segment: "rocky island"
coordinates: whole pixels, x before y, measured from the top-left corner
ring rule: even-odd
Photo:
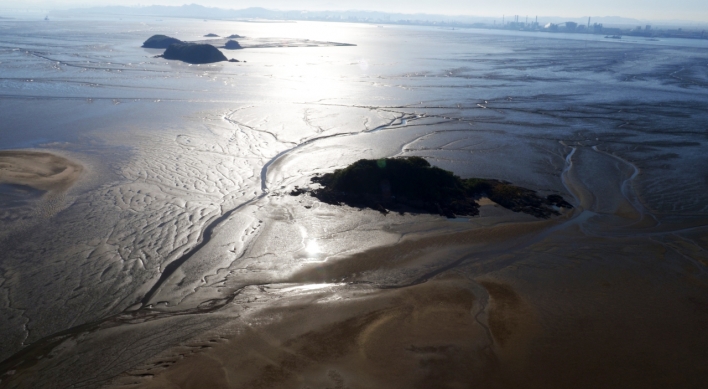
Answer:
[[[142,47],[147,48],[159,48],[164,49],[168,48],[171,44],[176,43],[185,43],[180,40],[175,38],[164,35],[154,35],[149,38],[143,43]]]
[[[162,56],[164,59],[179,60],[192,64],[204,64],[225,61],[229,60],[215,47],[209,44],[183,43],[173,43],[167,48]]]
[[[474,216],[479,214],[478,198],[486,197],[501,206],[516,212],[523,212],[541,218],[548,218],[553,215],[559,215],[559,208],[573,208],[560,195],[550,195],[544,198],[539,196],[535,191],[510,184],[500,180],[475,178],[463,179],[448,171],[430,165],[428,161],[420,157],[407,157],[370,160],[362,159],[343,169],[311,178],[312,183],[321,184],[321,188],[311,189],[296,188],[290,194],[295,196],[307,193],[326,203],[338,205],[344,204],[355,207],[363,207],[375,209],[385,214],[389,211],[438,214],[451,218],[458,216]]]

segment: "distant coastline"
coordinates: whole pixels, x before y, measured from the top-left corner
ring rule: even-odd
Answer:
[[[645,37],[650,39],[663,38],[708,39],[708,22],[702,22],[678,20],[665,21],[645,20],[613,16],[572,17],[536,16],[501,15],[497,17],[487,17],[467,15],[448,15],[392,13],[373,11],[323,11],[277,10],[255,7],[236,10],[206,7],[194,4],[179,6],[159,6],[155,5],[142,7],[114,6],[81,8],[64,11],[73,15],[84,14],[107,14],[121,16],[145,16],[224,20],[250,20],[344,22],[380,25],[402,25],[429,26],[445,28],[475,28],[497,30],[542,32],[553,33],[567,33]]]

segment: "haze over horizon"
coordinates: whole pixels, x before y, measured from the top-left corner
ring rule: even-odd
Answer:
[[[126,6],[142,6],[157,5],[178,6],[194,3],[207,7],[215,7],[229,9],[240,9],[252,7],[259,7],[284,10],[309,10],[316,11],[329,10],[334,11],[357,10],[403,13],[419,13],[494,17],[504,15],[554,16],[563,17],[611,16],[650,20],[681,20],[703,22],[708,22],[708,8],[702,0],[678,0],[670,2],[663,0],[649,0],[640,2],[635,0],[599,0],[591,3],[571,4],[565,1],[549,0],[537,0],[532,3],[520,0],[501,0],[492,4],[483,1],[443,0],[433,2],[428,0],[360,0],[354,3],[350,2],[326,0],[298,0],[294,1],[276,0],[244,0],[236,2],[225,0],[200,0],[196,2],[181,0],[156,0],[146,4],[144,0],[96,0],[88,2],[84,0],[30,0],[23,2],[22,7],[13,6],[7,8],[34,8],[53,9],[75,7]]]

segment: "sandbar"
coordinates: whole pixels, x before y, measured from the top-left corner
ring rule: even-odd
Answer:
[[[81,164],[58,155],[42,151],[12,150],[1,150],[0,155],[0,184],[24,185],[36,189],[49,192],[59,192],[67,190],[76,182],[83,172],[84,168]]]

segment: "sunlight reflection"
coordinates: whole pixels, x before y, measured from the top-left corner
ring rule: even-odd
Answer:
[[[358,62],[358,64],[361,70],[363,71],[367,71],[369,67],[369,64],[367,60],[365,59],[360,59]]]
[[[326,288],[340,286],[344,284],[338,283],[323,283],[321,284],[315,284],[301,285],[282,289],[281,292],[287,293],[290,292],[305,292],[319,290]]]
[[[353,28],[333,31],[324,23],[299,23],[295,25],[278,25],[268,32],[270,36],[283,38],[281,44],[285,46],[294,43],[312,45],[312,47],[288,48],[265,48],[252,51],[252,60],[262,63],[266,66],[268,76],[280,81],[273,86],[277,88],[277,95],[299,101],[303,101],[344,98],[351,95],[351,80],[369,72],[372,67],[371,59],[361,55],[362,50],[355,46],[332,46],[328,44],[355,44],[362,39],[359,35],[361,28]],[[317,46],[322,43],[326,46]]]
[[[319,256],[318,254],[323,253],[319,243],[317,239],[309,238],[309,235],[305,227],[301,226],[299,227],[302,240],[302,244],[304,248],[304,251],[308,257],[308,260],[317,260]]]
[[[306,245],[306,252],[310,255],[315,255],[320,253],[321,252],[320,247],[317,241],[315,240],[309,240]]]

